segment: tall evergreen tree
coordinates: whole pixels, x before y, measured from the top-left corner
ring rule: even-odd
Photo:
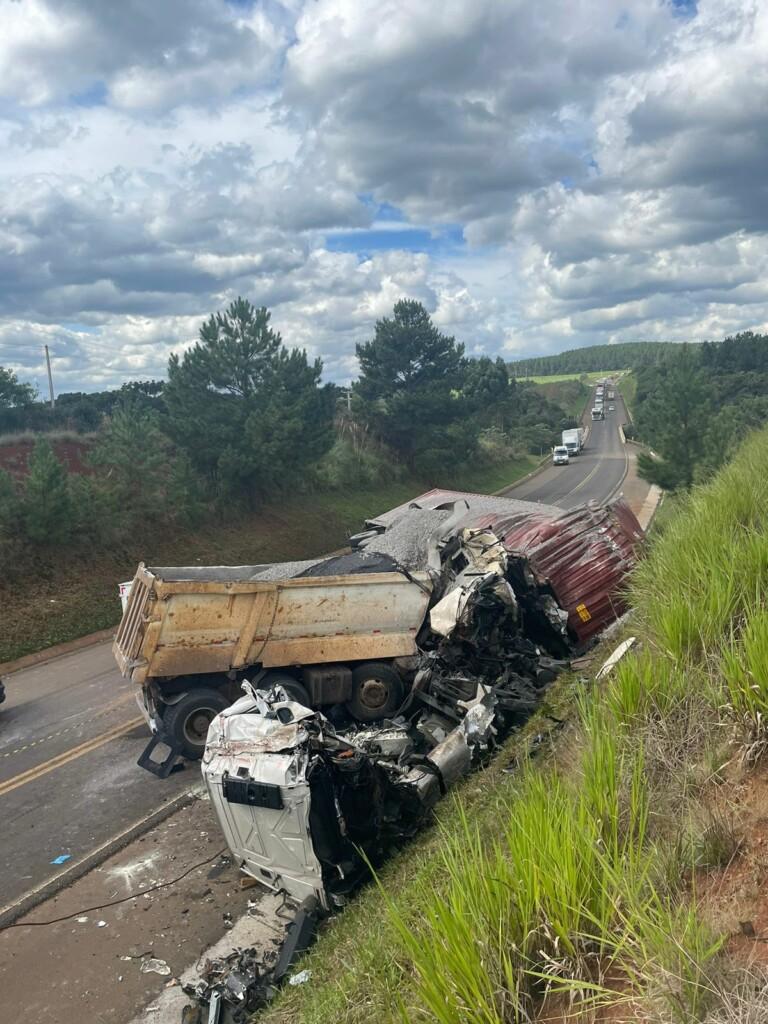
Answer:
[[[173,355],[169,363],[169,381],[165,391],[169,433],[186,452],[197,469],[208,476],[222,495],[244,498],[252,503],[272,489],[292,485],[333,444],[333,388],[319,384],[323,366],[319,359],[310,364],[304,350],[288,350],[270,324],[270,313],[239,297],[225,312],[215,314],[200,328],[200,341],[180,357]]]
[[[440,333],[422,304],[413,300],[401,300],[395,304],[392,318],[385,318],[376,322],[373,340],[355,346],[362,373],[354,388],[357,408],[382,440],[400,454],[410,468],[430,468],[452,450],[460,450],[462,459],[472,453],[471,431],[462,429],[466,405],[460,393],[466,363],[463,345],[457,344],[454,338]]]
[[[509,377],[506,365],[500,356],[495,361],[487,356],[483,356],[478,359],[468,359],[464,378],[463,393],[472,414],[484,425],[492,425],[502,430],[510,425],[509,421],[514,408],[517,389],[515,381]]]
[[[72,507],[66,469],[56,457],[47,439],[38,438],[29,459],[29,472],[24,493],[22,517],[25,534],[34,544],[49,545],[62,544],[71,537],[73,526]]]

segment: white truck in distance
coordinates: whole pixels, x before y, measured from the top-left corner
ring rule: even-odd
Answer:
[[[572,428],[562,432],[561,443],[567,450],[570,457],[578,455],[583,448],[584,438],[584,428]]]

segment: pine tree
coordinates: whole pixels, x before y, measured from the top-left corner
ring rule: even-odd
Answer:
[[[472,453],[471,431],[463,431],[461,421],[467,411],[460,393],[465,362],[463,345],[440,332],[421,303],[411,300],[401,300],[395,304],[392,318],[376,321],[373,340],[356,346],[362,374],[354,389],[357,411],[373,428],[379,437],[402,456],[409,468],[431,468],[453,451],[459,452],[462,462]]]
[[[645,383],[650,390],[643,402],[638,422],[641,437],[653,447],[658,458],[642,453],[638,457],[638,471],[643,478],[668,490],[689,489],[695,480],[697,467],[703,462],[706,449],[706,436],[711,412],[712,390],[700,369],[698,357],[688,345],[682,345]]]
[[[47,440],[39,437],[29,458],[29,472],[26,482],[22,515],[24,532],[32,543],[42,545],[61,545],[71,537],[73,529],[73,518],[67,471],[57,458]]]
[[[166,494],[171,461],[171,443],[160,429],[157,413],[145,406],[129,398],[122,401],[107,420],[90,457],[91,464],[103,470],[100,476],[100,490],[105,497],[111,514],[128,529],[164,513],[166,504]]]
[[[165,391],[169,432],[198,470],[209,478],[221,497],[245,499],[251,505],[271,491],[291,486],[333,444],[333,388],[321,385],[322,361],[308,362],[305,350],[287,349],[271,326],[268,309],[255,307],[240,297],[224,312],[213,315],[200,329],[200,341],[180,357],[173,355],[169,363],[169,382]]]

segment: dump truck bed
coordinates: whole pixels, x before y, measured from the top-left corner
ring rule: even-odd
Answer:
[[[425,572],[406,573],[381,560],[360,567],[360,555],[346,563],[341,559],[259,566],[221,567],[139,567],[113,649],[122,674],[141,684],[149,677],[166,677],[205,673],[223,673],[252,666],[275,667],[403,657],[416,654],[416,635],[425,617],[431,591],[430,576]],[[348,568],[346,573],[320,575],[340,568]]]

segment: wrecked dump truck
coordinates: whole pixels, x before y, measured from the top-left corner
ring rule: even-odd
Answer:
[[[158,741],[189,758],[201,756],[210,721],[240,695],[244,678],[261,691],[278,684],[294,701],[308,708],[339,709],[359,724],[392,718],[411,688],[421,653],[429,643],[428,613],[445,594],[445,543],[458,543],[462,530],[492,530],[500,541],[524,599],[520,608],[529,641],[536,644],[543,635],[553,656],[563,657],[624,610],[618,587],[631,566],[642,531],[626,505],[591,506],[565,513],[557,507],[462,492],[433,491],[367,522],[363,531],[351,539],[352,551],[311,560],[239,567],[138,567],[113,647],[122,674],[140,685],[139,703]]]
[[[598,597],[598,579],[612,562],[617,569],[641,535],[628,536],[620,527],[622,511],[594,509],[552,517],[551,509],[523,510],[488,499],[479,501],[435,491],[419,500],[419,513],[431,512],[435,531],[422,539],[432,578],[432,600],[418,639],[415,676],[407,697],[395,714],[365,726],[335,707],[326,715],[295,702],[279,685],[266,690],[245,681],[245,696],[220,714],[210,726],[202,769],[208,792],[235,861],[246,872],[271,889],[288,893],[297,903],[312,899],[326,910],[341,904],[369,870],[417,831],[445,791],[489,756],[499,740],[534,711],[544,689],[567,663],[562,658],[592,634],[596,616],[605,624],[607,607]],[[365,550],[416,511],[411,507],[370,522],[355,542]],[[570,629],[568,611],[556,599],[556,593],[572,595],[580,579],[582,600],[574,607],[579,630]],[[618,530],[625,539],[624,555],[611,534]],[[556,549],[569,566],[557,570]],[[583,558],[590,551],[591,577]]]

